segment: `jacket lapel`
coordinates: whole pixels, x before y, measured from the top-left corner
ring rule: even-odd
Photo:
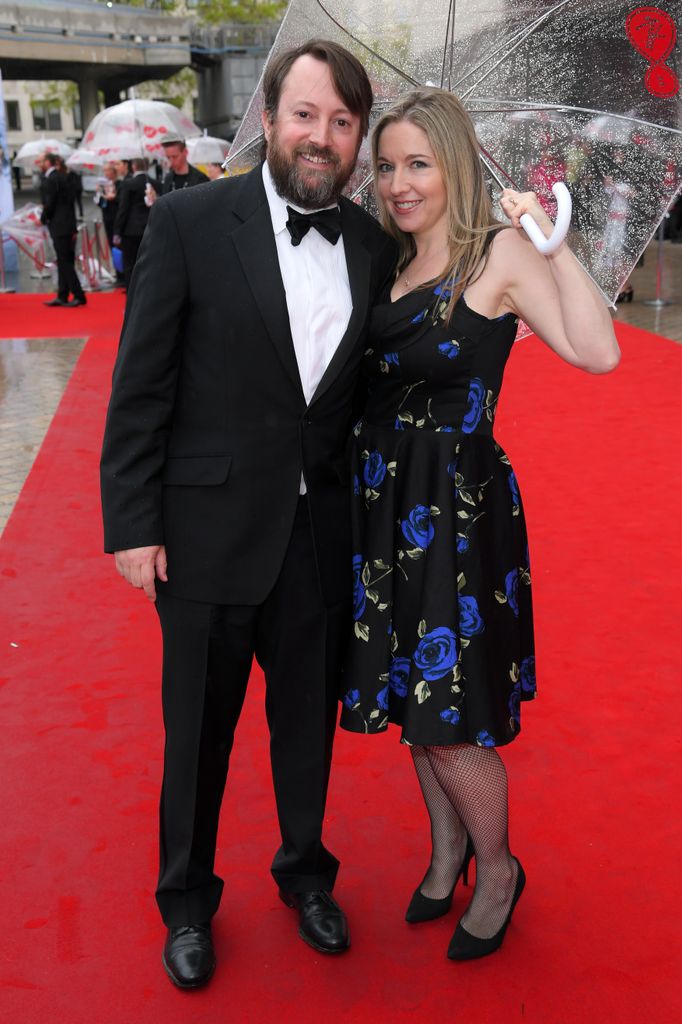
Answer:
[[[340,205],[343,240],[353,306],[348,326],[310,402],[311,407],[332,384],[353,352],[367,315],[371,261],[370,253],[364,244],[364,231],[359,231],[356,219],[353,215],[352,204],[343,198]]]
[[[269,208],[262,180],[262,171],[260,165],[243,178],[243,187],[238,194],[234,212],[243,222],[231,235],[240,261],[260,315],[264,322],[271,340],[299,396],[304,400],[303,392],[291,333],[285,292],[280,270]]]

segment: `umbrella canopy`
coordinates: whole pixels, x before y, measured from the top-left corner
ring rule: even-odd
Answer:
[[[101,110],[90,123],[84,135],[83,146],[106,160],[141,158],[160,158],[163,154],[162,145],[164,140],[179,137],[185,139],[202,134],[200,128],[173,105],[161,101],[132,99]]]
[[[77,149],[67,158],[66,163],[67,167],[77,172],[96,173],[102,168],[107,161],[107,158],[101,156],[95,152],[81,147]]]
[[[187,144],[190,162],[194,164],[207,164],[211,163],[222,164],[227,156],[230,146],[228,141],[205,134],[199,137],[188,139]]]
[[[62,141],[52,138],[42,138],[29,141],[21,146],[13,162],[13,166],[22,168],[29,171],[40,170],[40,163],[44,152],[56,153],[66,159],[73,151],[72,147]]]
[[[42,206],[30,203],[19,208],[0,224],[1,231],[15,241],[19,248],[34,261],[37,267],[45,267],[47,258],[46,254],[50,247],[50,239],[47,229],[41,222]]]
[[[408,89],[432,84],[455,91],[473,117],[493,194],[502,186],[536,190],[551,212],[556,208],[550,185],[565,179],[573,198],[574,218],[567,242],[608,299],[614,299],[682,184],[682,127],[679,97],[680,52],[675,46],[675,22],[682,23],[682,0],[668,0],[665,13],[657,8],[634,9],[631,0],[558,0],[428,0],[338,0],[333,5],[315,0],[292,0],[273,48],[272,54],[316,36],[334,39],[356,54],[368,71],[375,94],[373,120]],[[261,141],[262,90],[258,86],[231,148],[227,164],[241,168],[257,162]],[[360,195],[371,174],[365,146],[349,189]],[[609,131],[595,130],[595,119],[609,117]]]

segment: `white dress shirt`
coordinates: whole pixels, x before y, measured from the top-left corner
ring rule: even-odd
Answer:
[[[287,202],[277,194],[266,160],[263,165],[263,179],[274,232],[280,269],[284,286],[292,338],[305,401],[309,404],[347,328],[352,310],[352,300],[342,235],[334,246],[312,227],[297,246],[293,245],[286,224],[288,218],[287,205],[304,213],[312,213]],[[305,493],[305,485],[302,479],[300,494]]]
[[[312,213],[285,201],[276,192],[267,162],[263,166],[263,179],[274,231],[280,268],[285,291],[292,337],[305,400],[309,403],[346,330],[352,310],[352,301],[342,235],[333,246],[314,228],[310,229],[298,246],[293,246],[286,225],[288,217],[286,205],[305,213]]]

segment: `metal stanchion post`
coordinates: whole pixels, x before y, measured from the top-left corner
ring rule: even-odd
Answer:
[[[663,282],[664,260],[663,244],[664,242],[664,226],[665,216],[658,227],[658,244],[657,255],[656,278],[656,298],[643,301],[643,305],[649,306],[657,308],[662,308],[672,304],[671,300],[664,299],[662,295]]]
[[[7,286],[6,283],[5,264],[4,255],[4,237],[0,231],[0,294],[10,294],[15,292],[15,289]]]

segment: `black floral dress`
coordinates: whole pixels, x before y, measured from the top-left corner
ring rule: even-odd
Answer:
[[[511,314],[491,321],[459,302],[448,325],[445,318],[448,293],[441,288],[411,292],[391,304],[388,294],[374,310],[364,368],[370,384],[364,417],[355,428],[353,522],[354,626],[344,671],[341,726],[351,731],[373,733],[385,730],[390,721],[402,727],[402,739],[411,744],[447,745],[467,742],[496,747],[513,741],[520,729],[520,704],[535,697],[535,666],[528,547],[521,499],[510,461],[493,437],[493,423],[505,365],[515,338],[517,322]]]

